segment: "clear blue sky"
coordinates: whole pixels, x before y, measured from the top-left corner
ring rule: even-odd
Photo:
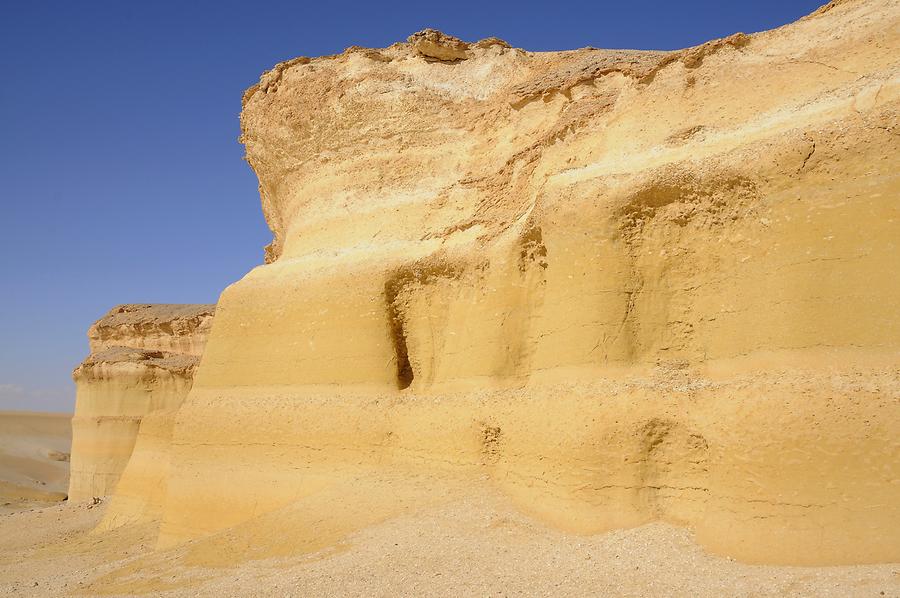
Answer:
[[[158,1],[150,2],[31,2],[4,0],[0,22],[0,105],[3,127],[0,170],[0,409],[72,411],[75,396],[69,373],[87,353],[86,328],[114,304],[130,302],[214,303],[220,291],[262,260],[262,247],[271,239],[259,208],[255,175],[241,159],[238,119],[242,92],[275,63],[296,56],[338,53],[350,45],[384,47],[428,26],[469,40],[495,36],[532,51],[585,47],[676,49],[740,31],[753,32],[782,25],[812,11],[825,0],[712,0],[585,2],[458,1],[450,2],[247,2]]]

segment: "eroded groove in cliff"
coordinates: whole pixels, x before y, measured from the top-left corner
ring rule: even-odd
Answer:
[[[422,351],[421,343],[416,344],[414,330],[410,322],[416,318],[410,314],[415,298],[422,299],[422,290],[442,280],[459,279],[462,269],[459,265],[448,262],[438,257],[434,256],[403,265],[390,274],[384,285],[384,294],[390,334],[397,368],[396,375],[397,386],[401,390],[410,387],[417,372],[424,375],[425,382],[429,379],[429,368],[421,369],[423,356],[416,351]],[[412,343],[415,355],[410,355],[410,343],[411,333],[413,339]]]
[[[405,316],[399,304],[399,295],[403,286],[400,277],[395,277],[388,280],[385,284],[385,297],[390,333],[396,364],[396,380],[398,389],[403,390],[410,386],[414,378],[414,373],[410,362],[405,327]]]

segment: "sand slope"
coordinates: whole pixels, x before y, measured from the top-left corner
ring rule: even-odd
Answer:
[[[762,596],[870,597],[900,596],[900,566],[880,565],[815,568],[752,566],[704,553],[686,530],[659,523],[590,537],[562,534],[523,516],[494,493],[479,493],[383,522],[348,536],[337,544],[288,556],[238,561],[226,568],[199,563],[204,543],[193,542],[172,550],[151,552],[154,529],[128,526],[100,535],[90,531],[103,515],[106,505],[95,508],[86,503],[58,506],[0,517],[0,595],[16,596],[109,595],[198,596],[617,596],[751,597]]]
[[[0,411],[0,504],[7,509],[18,508],[23,502],[36,501],[60,501],[66,497],[69,473],[69,455],[71,443],[71,414],[16,412]]]

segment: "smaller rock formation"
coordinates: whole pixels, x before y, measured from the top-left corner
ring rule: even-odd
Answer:
[[[428,59],[450,62],[469,58],[469,44],[457,38],[429,28],[413,34],[407,40],[413,47],[417,53]]]
[[[72,421],[73,434],[69,496],[73,501],[111,494],[130,458],[144,417],[151,413],[169,413],[177,409],[191,388],[194,370],[199,361],[213,317],[215,305],[156,305],[139,304],[116,306],[88,330],[91,353],[72,373],[77,389],[75,414]]]
[[[97,353],[111,348],[122,347],[160,351],[172,354],[183,354],[200,357],[211,323],[215,305],[191,304],[128,304],[115,307],[87,330],[91,353]]]

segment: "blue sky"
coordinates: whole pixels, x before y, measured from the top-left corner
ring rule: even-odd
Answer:
[[[203,303],[216,301],[220,290],[262,261],[262,247],[271,239],[259,208],[255,176],[240,156],[238,116],[242,92],[275,63],[295,56],[332,54],[352,45],[383,47],[429,26],[471,41],[494,35],[531,51],[585,47],[659,49],[682,48],[739,31],[752,32],[782,25],[812,11],[825,0],[546,2],[314,2],[90,2],[0,2],[0,107],[4,131],[0,159],[0,409],[72,411],[75,393],[69,373],[87,353],[86,328],[115,304],[133,302]]]

